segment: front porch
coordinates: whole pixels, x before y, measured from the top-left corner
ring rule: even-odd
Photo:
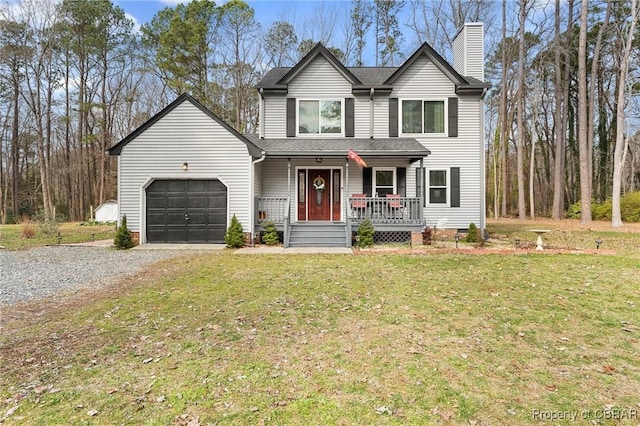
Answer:
[[[317,228],[326,227],[327,233],[334,232],[336,227],[344,228],[344,243],[346,247],[350,247],[353,233],[357,232],[359,224],[366,219],[371,221],[377,233],[392,233],[397,232],[408,233],[421,231],[424,225],[423,211],[420,197],[402,197],[398,196],[380,197],[371,197],[358,195],[346,196],[341,215],[345,220],[337,221],[313,221],[309,220],[301,221],[291,217],[291,201],[289,197],[256,197],[255,204],[255,222],[257,230],[261,230],[266,222],[270,221],[274,223],[277,229],[283,233],[284,246],[289,247],[291,242],[292,228],[296,226],[307,225],[313,225]],[[307,245],[313,245],[314,241],[308,240]],[[296,240],[295,244],[300,244]]]

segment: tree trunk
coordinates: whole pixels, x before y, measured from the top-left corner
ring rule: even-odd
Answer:
[[[581,10],[579,37],[578,58],[578,139],[580,171],[581,224],[587,224],[592,221],[591,214],[591,190],[590,183],[591,168],[589,151],[588,132],[589,128],[588,121],[587,62],[586,64],[587,46],[588,16],[588,0],[583,0]]]
[[[21,178],[20,171],[20,158],[19,135],[19,106],[20,86],[19,86],[17,65],[14,65],[13,72],[14,74],[12,79],[13,83],[13,107],[12,140],[12,167],[13,171],[12,178],[12,207],[14,222],[20,217],[20,182]]]
[[[554,59],[555,77],[555,89],[554,93],[555,99],[555,142],[554,165],[554,173],[553,177],[554,183],[552,214],[552,218],[556,220],[562,219],[564,212],[564,167],[566,128],[566,120],[563,120],[563,111],[565,108],[563,102],[563,68],[561,62],[561,48],[563,47],[560,26],[560,0],[556,0],[555,21],[555,55]]]
[[[620,203],[623,167],[623,151],[625,135],[624,136],[625,118],[625,91],[627,87],[626,83],[633,40],[636,22],[638,19],[638,0],[631,0],[631,9],[630,24],[627,31],[624,49],[621,56],[618,80],[617,97],[616,126],[616,140],[614,152],[613,188],[612,195],[612,227],[619,227],[623,225],[621,215]],[[627,134],[627,138],[631,135]]]
[[[519,15],[519,54],[517,104],[517,143],[516,147],[517,165],[518,203],[518,211],[519,219],[523,220],[527,217],[526,212],[525,193],[524,170],[524,153],[525,131],[524,127],[525,101],[525,51],[524,39],[525,35],[525,25],[527,1],[521,0]]]
[[[507,179],[507,172],[508,142],[507,138],[508,134],[507,125],[507,69],[508,67],[505,47],[503,48],[501,58],[502,77],[501,82],[502,87],[500,101],[500,130],[501,152],[501,174],[502,192],[501,213],[502,217],[507,217],[507,200],[508,196]],[[502,40],[506,40],[506,0],[502,0]]]

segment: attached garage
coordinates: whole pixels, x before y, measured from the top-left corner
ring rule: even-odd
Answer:
[[[201,180],[176,180],[155,180],[146,189],[146,230],[148,243],[224,243],[224,236],[227,225],[227,187],[217,179]]]

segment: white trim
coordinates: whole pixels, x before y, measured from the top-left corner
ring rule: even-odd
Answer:
[[[182,175],[166,175],[148,176],[145,182],[140,187],[139,224],[139,244],[147,244],[146,231],[146,190],[154,181],[161,180],[217,180],[225,186],[227,199],[226,202],[227,208],[225,230],[229,227],[230,220],[229,216],[230,190],[230,186],[222,179],[220,177],[202,174],[191,174],[188,176]]]
[[[398,118],[398,131],[400,136],[408,136],[431,137],[448,137],[448,99],[444,98],[399,98],[398,101],[399,105]],[[422,106],[421,110],[422,114],[422,132],[418,133],[403,133],[403,101],[422,101]],[[444,107],[443,116],[444,133],[428,133],[424,132],[424,102],[442,102]]]
[[[338,166],[329,165],[325,166],[294,166],[295,184],[295,201],[293,207],[295,213],[293,222],[310,222],[308,219],[309,213],[308,209],[309,207],[307,202],[309,189],[308,184],[305,190],[305,216],[307,219],[303,221],[298,220],[299,186],[298,177],[299,170],[305,170],[305,184],[309,179],[309,170],[330,170],[330,175],[329,190],[333,191],[333,170],[340,170],[340,183],[341,197],[339,198],[341,205],[340,213],[341,217],[339,222],[345,222],[344,202],[344,190],[345,174],[343,166]],[[330,221],[336,222],[339,221],[333,218],[333,204],[330,205]],[[329,199],[333,199],[332,195]]]
[[[391,171],[393,176],[393,192],[391,193],[397,194],[397,167],[372,167],[372,195],[377,196],[378,192],[377,190],[376,173],[378,171]]]
[[[331,97],[329,98],[296,98],[296,136],[325,138],[332,137],[345,137],[345,98],[337,98]],[[340,118],[341,126],[340,133],[323,133],[320,131],[321,125],[320,121],[321,117],[321,113],[320,102],[335,101],[340,102],[341,108],[341,114]],[[302,101],[313,101],[318,102],[319,112],[318,133],[299,133],[300,103]]]
[[[450,181],[451,175],[450,168],[444,168],[439,167],[435,168],[430,168],[426,169],[426,189],[427,205],[431,206],[450,207],[451,183]],[[444,171],[446,175],[446,183],[444,187],[446,191],[446,203],[432,203],[430,195],[431,184],[430,173],[432,171]],[[441,186],[434,186],[434,188],[444,188]]]

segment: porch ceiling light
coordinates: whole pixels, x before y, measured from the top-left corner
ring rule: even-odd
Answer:
[[[322,163],[323,159],[321,158],[315,158],[316,163]]]
[[[189,166],[187,162],[184,162],[182,165],[182,170],[184,171],[188,171],[188,168]]]

